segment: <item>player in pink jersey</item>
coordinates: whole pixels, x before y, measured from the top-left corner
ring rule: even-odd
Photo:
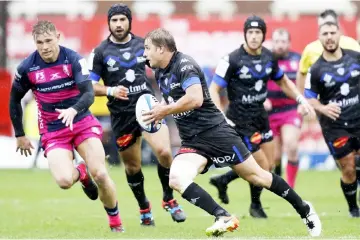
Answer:
[[[33,26],[32,33],[37,49],[20,64],[17,69],[11,92],[10,107],[10,114],[17,140],[17,152],[20,148],[21,154],[26,156],[31,155],[32,144],[25,135],[23,130],[21,100],[30,88],[33,92],[38,106],[38,124],[41,137],[41,143],[48,161],[49,168],[57,184],[63,189],[69,189],[75,182],[80,181],[84,191],[90,199],[96,200],[99,196],[108,215],[111,230],[117,232],[123,232],[122,225],[118,210],[115,185],[109,176],[105,164],[105,154],[101,141],[102,129],[99,123],[90,113],[88,109],[94,101],[94,94],[91,82],[88,78],[88,72],[85,59],[72,50],[59,45],[60,36],[53,23],[46,21],[40,21]],[[73,149],[77,150],[86,163],[81,164],[75,168],[73,164]]]
[[[288,98],[277,84],[273,81],[268,81],[268,98],[264,104],[269,114],[270,126],[273,132],[274,138],[275,150],[274,157],[276,165],[275,170],[276,174],[281,175],[281,159],[283,151],[287,155],[288,161],[286,169],[287,180],[290,186],[294,188],[299,163],[297,147],[300,135],[301,122],[301,118],[297,110],[297,104],[295,100]],[[272,35],[273,52],[278,59],[279,66],[286,74],[290,80],[295,81],[301,55],[297,53],[289,51],[290,45],[290,35],[288,31],[284,29],[275,29]]]

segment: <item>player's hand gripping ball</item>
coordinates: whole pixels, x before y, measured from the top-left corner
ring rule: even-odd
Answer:
[[[142,114],[148,112],[152,109],[154,105],[159,104],[159,101],[153,95],[149,94],[142,94],[137,101],[136,106],[136,117],[139,124],[146,132],[153,133],[157,132],[161,127],[162,124],[160,120],[159,123],[155,125],[155,121],[150,124],[146,125],[144,121],[142,120],[143,118]]]

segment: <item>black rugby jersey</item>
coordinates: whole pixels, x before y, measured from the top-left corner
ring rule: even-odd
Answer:
[[[93,81],[99,81],[101,77],[104,82],[105,86],[115,86],[122,85],[128,88],[129,90],[128,96],[130,100],[122,100],[109,96],[108,97],[108,107],[112,115],[118,115],[122,113],[134,113],[137,100],[143,93],[153,93],[150,82],[146,76],[145,63],[145,58],[143,57],[144,47],[144,39],[131,34],[131,39],[129,42],[121,44],[112,42],[109,38],[105,40],[97,47],[93,51],[89,61],[90,69],[90,74],[89,78]]]
[[[305,86],[305,94],[307,98],[317,98],[319,95],[319,101],[324,105],[325,105],[331,102],[336,103],[341,109],[341,113],[338,119],[335,121],[323,115],[320,115],[320,124],[324,127],[331,127],[352,128],[360,126],[360,105],[359,101],[360,89],[360,53],[350,50],[346,50],[342,49],[343,56],[339,60],[328,62],[321,55],[319,58],[311,67],[306,79]]]
[[[227,89],[229,101],[229,105],[227,113],[227,117],[237,125],[241,124],[243,119],[258,117],[263,115],[265,111],[263,103],[267,97],[267,82],[270,78],[275,81],[280,80],[284,75],[283,71],[279,68],[278,63],[271,51],[263,47],[260,55],[249,55],[242,44],[241,47],[221,59],[217,67],[213,80],[218,85]]]
[[[181,113],[173,115],[174,119],[179,131],[180,137],[182,140],[187,139],[216,126],[223,122],[225,120],[223,115],[212,101],[208,90],[203,72],[193,58],[180,52],[175,52],[168,66],[164,69],[157,69],[155,75],[159,85],[163,97],[168,104],[170,104],[177,101],[186,94],[186,88],[194,84],[201,84],[203,91],[203,103],[201,107]]]

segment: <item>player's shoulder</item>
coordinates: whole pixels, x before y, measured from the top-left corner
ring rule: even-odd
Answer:
[[[109,46],[110,43],[108,38],[104,40],[100,42],[101,43],[97,45],[93,50],[94,53],[103,53],[105,49]]]
[[[145,39],[139,36],[132,34],[131,35],[133,40],[141,43],[144,43]]]
[[[63,52],[65,54],[66,58],[70,59],[71,62],[78,60],[82,58],[83,58],[79,53],[74,50],[71,49],[63,46],[60,46],[60,52]]]
[[[289,59],[294,60],[295,60],[299,61],[301,58],[301,54],[298,53],[293,51],[290,51],[289,54]]]
[[[309,72],[314,73],[318,71],[322,68],[322,65],[323,67],[325,62],[326,64],[326,62],[322,56],[322,54],[311,66],[309,70]]]
[[[176,52],[175,60],[177,67],[178,72],[183,72],[187,70],[191,70],[195,69],[200,70],[200,68],[196,61],[190,56],[181,52]]]
[[[347,55],[348,55],[353,58],[360,59],[360,52],[354,50],[348,49],[342,49],[343,53]]]
[[[21,74],[32,70],[30,69],[34,67],[34,64],[36,69],[36,66],[41,65],[35,61],[38,59],[40,59],[40,57],[37,51],[35,51],[21,61],[17,68],[17,72]]]
[[[269,56],[273,56],[273,52],[269,49],[263,46],[261,52],[263,55]]]

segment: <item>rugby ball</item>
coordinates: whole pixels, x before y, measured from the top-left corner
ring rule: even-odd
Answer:
[[[150,94],[142,94],[138,99],[136,105],[136,115],[137,121],[142,128],[142,129],[146,131],[146,132],[153,133],[157,132],[161,127],[162,124],[161,121],[155,126],[154,122],[150,124],[146,125],[142,120],[143,118],[142,114],[151,110],[154,105],[159,104],[159,102],[156,98],[156,97]]]

